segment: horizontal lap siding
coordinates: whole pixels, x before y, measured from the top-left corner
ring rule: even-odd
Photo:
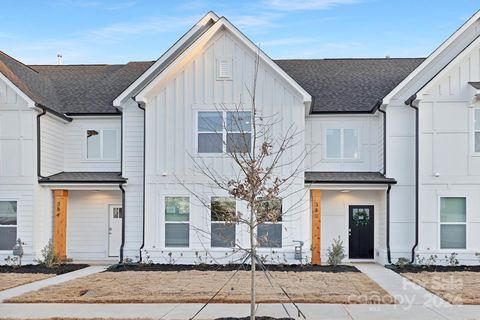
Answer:
[[[41,117],[41,122],[40,126],[41,130],[41,146],[42,156],[41,160],[42,170],[41,172],[43,176],[49,176],[59,172],[64,171],[64,132],[65,124],[61,122],[58,118],[51,116],[47,114],[47,115]]]

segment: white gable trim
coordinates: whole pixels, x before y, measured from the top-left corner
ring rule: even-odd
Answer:
[[[452,70],[455,66],[457,62],[461,61],[464,57],[471,53],[471,52],[476,46],[480,44],[480,37],[478,37],[471,43],[458,55],[452,60],[448,63],[446,67],[444,68],[437,74],[424,86],[418,91],[417,96],[418,99],[421,99],[422,95],[429,90],[430,90],[436,80]]]
[[[14,84],[2,73],[0,71],[0,80],[4,81],[8,85],[14,90],[16,94],[20,96],[21,98],[25,100],[30,108],[35,108],[35,102],[30,98]]]
[[[129,98],[129,94],[143,82],[147,78],[163,63],[180,47],[201,28],[207,24],[210,20],[217,21],[219,18],[214,12],[210,11],[201,19],[186,33],[173,45],[154,63],[138,78],[113,101],[113,106],[121,108],[121,102],[124,100]]]
[[[454,33],[436,49],[433,53],[429,55],[427,59],[424,61],[387,95],[383,100],[383,104],[389,104],[391,99],[404,87],[411,81],[420,73],[442,52],[448,48],[455,40],[478,20],[480,19],[480,9],[468,20]]]
[[[147,103],[147,93],[167,76],[178,64],[199,47],[206,44],[218,31],[224,28],[231,32],[251,50],[254,52],[258,52],[261,59],[276,72],[281,75],[288,84],[299,93],[302,95],[304,104],[311,104],[312,99],[309,93],[304,90],[301,86],[282,69],[262,51],[249,39],[224,17],[221,17],[215,24],[189,47],[166,68],[159,75],[137,94],[136,101]]]

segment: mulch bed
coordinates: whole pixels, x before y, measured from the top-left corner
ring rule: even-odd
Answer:
[[[437,266],[431,265],[433,266],[417,265],[408,265],[400,267],[388,265],[386,267],[398,273],[409,273],[432,272],[480,272],[480,265],[472,266]]]
[[[5,266],[5,265],[0,266],[0,273],[33,273],[50,274],[54,274],[59,275],[74,271],[88,267],[90,265],[84,264],[62,264],[58,266],[52,268],[48,268],[40,265],[33,265],[23,265],[20,267]]]
[[[107,272],[138,271],[190,271],[194,270],[199,271],[236,271],[240,265],[236,264],[219,265],[209,264],[188,265],[178,264],[117,264],[109,267]],[[351,272],[360,272],[356,267],[347,265],[342,265],[334,267],[333,266],[317,265],[267,265],[266,266],[269,271],[302,272],[328,272],[332,273]],[[245,265],[239,269],[250,271],[250,265]],[[257,270],[261,270],[259,266],[257,266]]]

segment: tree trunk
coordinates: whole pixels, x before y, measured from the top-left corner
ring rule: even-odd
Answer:
[[[250,231],[251,259],[251,303],[250,318],[251,320],[255,320],[256,295],[256,256],[255,243],[254,230],[253,223],[250,227]]]

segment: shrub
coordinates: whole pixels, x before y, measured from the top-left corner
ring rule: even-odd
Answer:
[[[409,259],[404,257],[400,257],[395,264],[396,267],[401,268],[406,267],[404,266],[410,265],[410,261]]]
[[[345,253],[343,243],[339,236],[338,239],[333,239],[332,245],[327,249],[327,253],[328,257],[327,263],[330,265],[336,266],[340,265],[342,261],[345,257]]]
[[[37,263],[45,267],[50,268],[56,267],[62,263],[61,259],[57,253],[55,251],[52,239],[50,239],[43,249],[41,251],[41,258],[36,260]]]

